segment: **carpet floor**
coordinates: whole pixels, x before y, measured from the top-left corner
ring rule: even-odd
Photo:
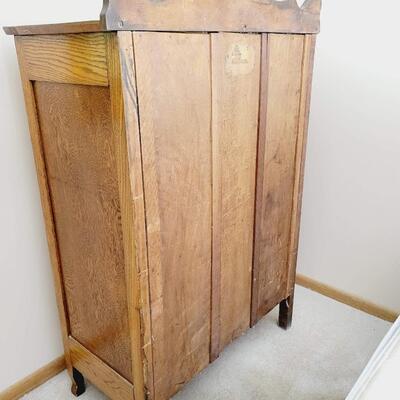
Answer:
[[[221,355],[219,359],[186,385],[180,393],[175,396],[172,400],[343,400],[352,387],[379,343],[390,328],[391,324],[361,312],[301,287],[296,287],[293,327],[288,331],[284,331],[277,327],[278,310],[276,309],[240,338],[230,345]],[[76,398],[69,393],[70,381],[65,371],[30,393],[24,396],[23,400],[72,400]],[[94,386],[88,385],[87,390],[79,399],[84,400],[107,400]]]

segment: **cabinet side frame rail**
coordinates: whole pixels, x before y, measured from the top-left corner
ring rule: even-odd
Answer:
[[[36,99],[34,94],[33,81],[29,79],[28,69],[26,63],[24,55],[24,48],[22,38],[16,36],[15,41],[25,103],[28,118],[28,122],[33,151],[43,213],[47,240],[52,268],[55,291],[60,322],[66,367],[74,386],[78,389],[78,382],[75,380],[69,345],[69,337],[70,329],[68,317],[68,309],[65,295],[59,250],[56,232],[52,201],[50,191],[48,180],[46,163],[43,148],[42,138],[37,111]]]
[[[35,94],[33,85],[36,79],[31,75],[35,68],[27,62],[25,55],[25,37],[16,36],[15,41],[32,145],[45,225],[62,336],[66,367],[72,382],[71,392],[77,397],[85,391],[84,375],[100,388],[106,395],[119,400],[144,400],[146,396],[144,389],[144,378],[141,336],[142,326],[140,318],[140,292],[139,274],[137,268],[135,241],[133,228],[134,212],[134,205],[129,174],[129,163],[127,151],[127,142],[124,113],[123,89],[120,60],[120,43],[115,32],[104,33],[107,67],[105,74],[105,80],[100,85],[110,87],[111,110],[117,165],[118,184],[121,207],[121,219],[127,290],[128,317],[131,335],[132,379],[135,385],[128,381],[83,346],[71,336],[68,308],[64,287],[64,283],[51,194],[41,131]],[[52,74],[41,76],[40,81],[76,84],[98,84],[98,82],[90,83],[90,73],[86,78],[87,82],[75,82],[72,74],[64,82],[65,76],[52,72]],[[41,36],[37,36],[34,40],[40,40]],[[39,63],[47,63],[43,58]],[[71,35],[59,35],[66,38]],[[121,38],[125,33],[120,32]]]

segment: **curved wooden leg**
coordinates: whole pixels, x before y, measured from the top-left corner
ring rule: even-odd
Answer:
[[[86,389],[85,380],[83,376],[79,371],[74,368],[73,369],[73,381],[71,389],[72,394],[77,397],[84,393]]]
[[[280,303],[279,312],[279,326],[282,328],[286,330],[290,328],[292,323],[293,305],[293,295],[288,298],[284,300]]]

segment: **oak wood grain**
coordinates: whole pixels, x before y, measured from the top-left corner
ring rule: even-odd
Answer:
[[[171,397],[186,382],[209,363],[211,274],[211,142],[210,121],[211,99],[209,36],[205,35],[157,33],[134,33],[134,40],[143,160],[145,198],[147,225],[153,348],[155,399],[162,400]]]
[[[162,1],[144,0],[129,1],[125,0],[104,0],[104,5],[101,15],[101,20],[105,28],[109,30],[174,31],[188,32],[192,31],[211,32],[266,32],[289,33],[315,33],[319,31],[321,0],[307,0],[300,9],[296,0],[263,0],[259,1],[247,0],[204,0],[200,1],[186,0],[166,0]]]
[[[37,112],[37,107],[34,90],[32,83],[29,79],[26,67],[27,66],[24,55],[24,47],[22,46],[20,38],[15,38],[15,42],[19,65],[27,115],[28,119],[29,129],[32,145],[41,200],[47,240],[51,264],[60,325],[65,357],[65,361],[68,372],[73,381],[72,368],[68,338],[70,330],[67,305],[61,268],[61,262],[57,239],[53,210],[53,206],[49,187],[48,176],[44,152],[42,139]]]
[[[110,92],[108,88],[41,82],[35,82],[34,86],[54,215],[70,324],[71,335],[128,380],[132,380],[130,340],[128,318],[124,255],[116,155],[111,114]]]
[[[25,63],[25,68],[29,79],[33,81],[41,81],[101,86],[108,86],[108,78],[106,54],[104,33],[95,33],[93,34],[55,35],[33,36],[23,36],[19,37],[19,43],[23,48]]]
[[[293,297],[295,281],[297,259],[299,238],[304,174],[308,128],[311,94],[311,87],[314,61],[314,57],[316,37],[315,35],[306,35],[304,41],[304,49],[302,69],[302,77],[300,101],[299,121],[298,128],[298,136],[296,148],[295,175],[294,183],[291,228],[289,249],[288,264],[287,297]]]
[[[260,88],[259,111],[258,131],[256,171],[256,186],[254,219],[253,232],[254,236],[253,251],[252,285],[251,300],[251,318],[250,323],[253,327],[258,321],[257,316],[259,305],[259,294],[260,290],[259,279],[259,275],[260,269],[257,263],[257,259],[260,246],[258,242],[259,238],[257,221],[260,217],[260,206],[263,198],[264,176],[264,165],[266,153],[266,122],[268,100],[269,64],[268,41],[268,34],[261,34],[261,40],[260,63]]]
[[[133,38],[131,32],[118,32],[121,69],[122,73],[122,84],[125,112],[125,120],[127,144],[127,149],[134,215],[134,219],[133,224],[135,233],[134,237],[136,265],[137,271],[139,277],[140,297],[141,336],[143,370],[145,391],[150,399],[154,398],[152,340],[151,335],[151,317],[149,287],[149,280],[147,254],[147,242],[143,179],[142,158],[139,123],[138,96],[137,98],[136,75],[134,57]]]
[[[213,147],[213,232],[212,333],[211,358],[215,359],[223,348],[248,328],[250,323],[250,309],[253,243],[253,235],[257,141],[260,68],[260,35],[247,35],[227,33],[211,34],[212,50],[212,125]]]
[[[264,36],[262,62],[263,73],[262,82],[267,82],[262,90],[258,157],[255,232],[252,313],[252,325],[286,297],[288,274],[288,263],[295,168],[296,147],[298,132],[304,39],[303,35],[283,35],[272,34]]]
[[[71,351],[71,356],[74,367],[86,377],[109,397],[113,400],[135,400],[134,396],[132,383],[127,380],[99,358],[88,349],[72,337],[69,337],[69,344]]]
[[[207,0],[200,2],[185,0],[151,1],[105,0],[103,23],[120,32],[103,33],[98,24],[14,28],[7,31],[17,35],[16,41],[45,218],[68,371],[78,370],[114,400],[166,400],[218,356],[225,346],[286,298],[291,301],[281,304],[281,325],[288,325],[292,306],[299,229],[306,140],[315,34],[319,26],[320,0],[307,0],[300,9],[295,1]],[[120,31],[124,29],[157,30],[169,29],[181,33]],[[266,31],[304,34],[271,34]]]
[[[132,167],[129,163],[125,119],[125,113],[129,113],[134,110],[125,109],[123,92],[122,73],[127,73],[126,69],[121,69],[120,48],[129,38],[132,43],[131,34],[118,35],[114,33],[106,36],[109,75],[110,79],[111,109],[114,143],[115,141],[116,168],[118,179],[119,194],[121,209],[122,241],[123,241],[128,312],[130,341],[131,367],[134,386],[134,400],[145,400],[141,323],[141,317],[140,313],[141,305],[139,274],[136,251],[133,195],[130,178]]]

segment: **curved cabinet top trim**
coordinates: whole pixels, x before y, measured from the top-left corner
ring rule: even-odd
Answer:
[[[200,1],[186,0],[104,0],[104,4],[100,19],[107,30],[132,30],[188,32],[192,31],[209,32],[268,32],[291,33],[319,33],[321,0],[305,0],[302,6],[298,5],[297,0],[204,0]]]
[[[321,0],[305,0],[300,7],[296,0],[135,0],[103,0],[103,6],[100,17],[100,21],[90,21],[58,24],[5,27],[5,33],[12,35],[27,35],[83,33],[114,31],[158,31],[181,32],[210,32],[289,33],[309,34],[318,33],[320,28],[320,22]]]

